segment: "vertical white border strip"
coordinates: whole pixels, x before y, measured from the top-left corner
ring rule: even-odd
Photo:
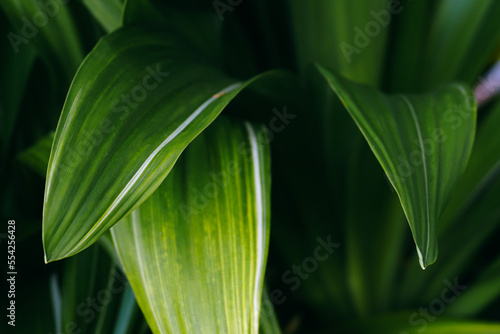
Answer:
[[[146,271],[143,265],[144,256],[143,256],[140,243],[138,241],[138,237],[142,235],[142,230],[139,225],[142,223],[139,214],[139,210],[134,210],[131,214],[131,219],[130,224],[132,225],[134,244],[136,251],[137,261],[139,266],[140,272],[141,277],[146,296],[155,320],[158,328],[162,334],[164,333],[163,326],[163,322],[159,319],[154,305],[151,300],[151,295],[150,286],[148,281],[145,275]]]
[[[261,296],[259,293],[260,282],[263,276],[265,237],[264,233],[266,221],[265,222],[262,184],[261,175],[259,147],[255,133],[250,123],[245,122],[245,125],[248,130],[252,154],[253,169],[255,192],[255,196],[257,223],[257,256],[258,260],[257,265],[257,270],[254,294],[254,302],[252,332],[257,333],[259,326],[260,300]]]

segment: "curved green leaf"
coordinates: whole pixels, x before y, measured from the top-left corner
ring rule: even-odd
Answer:
[[[443,280],[451,277],[465,275],[469,267],[477,261],[476,257],[489,241],[495,238],[495,231],[500,228],[500,208],[498,204],[500,196],[500,138],[497,134],[500,127],[500,101],[489,110],[486,110],[477,126],[476,135],[474,146],[468,165],[459,184],[454,191],[439,222],[437,231],[440,242],[444,247],[440,253],[441,264],[425,275],[421,275],[417,270],[411,269],[407,270],[402,281],[400,293],[397,294],[399,299],[406,304],[416,300],[428,300],[441,292]]]
[[[270,169],[268,148],[258,130],[248,123],[236,123],[222,117],[200,135],[187,149],[166,179],[153,195],[131,214],[111,228],[115,245],[140,306],[151,328],[154,333],[257,333],[269,233]]]
[[[203,129],[209,125],[236,94],[248,83],[236,82],[204,62],[195,49],[189,48],[176,36],[157,29],[148,29],[134,26],[120,29],[102,39],[82,64],[72,84],[56,131],[47,173],[43,219],[43,237],[46,261],[52,261],[73,255],[89,246],[114,224],[142,203],[162,182],[183,150]]]
[[[451,192],[465,168],[471,152],[475,132],[476,114],[476,105],[471,92],[462,85],[454,84],[442,87],[430,93],[422,95],[386,95],[370,87],[354,83],[319,67],[320,70],[344,104],[364,136],[398,194],[413,234],[421,266],[423,270],[437,259],[436,223],[442,212]]]

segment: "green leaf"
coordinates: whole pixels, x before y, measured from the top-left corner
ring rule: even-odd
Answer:
[[[434,8],[438,1],[430,0],[423,0],[417,1],[407,0],[402,2],[404,10],[395,18],[391,30],[391,43],[390,60],[386,64],[384,75],[389,91],[397,93],[411,93],[420,92],[419,80],[416,79],[422,77],[425,81],[426,76],[422,74],[422,61],[429,30],[429,20],[435,11]]]
[[[83,3],[105,30],[108,33],[113,31],[120,27],[122,19],[124,6],[121,0],[83,0]]]
[[[494,302],[499,300],[500,294],[500,257],[498,257],[492,264],[486,267],[483,271],[464,293],[464,294],[451,305],[447,311],[447,315],[464,318],[477,316],[482,311],[489,305]]]
[[[52,68],[61,73],[66,80],[70,81],[83,58],[83,47],[72,17],[70,9],[68,8],[70,4],[62,4],[58,1],[48,2],[33,0],[0,0],[0,5],[7,15],[9,20],[16,30],[9,32],[7,36],[13,49],[16,54],[27,52],[27,48],[34,47],[43,59],[52,66]]]
[[[432,89],[438,85],[454,80],[460,80],[472,84],[489,63],[493,60],[493,56],[500,42],[500,22],[497,18],[500,10],[500,2],[493,0],[476,1],[472,0],[441,0],[437,2],[423,58],[423,64],[420,69],[420,83],[423,88]]]
[[[112,258],[108,257],[102,247],[98,244],[63,263],[62,275],[57,275],[52,286],[55,298],[55,312],[57,316],[56,328],[57,333],[79,329],[83,333],[111,333],[116,326],[115,322],[124,306],[124,293],[129,286],[125,276],[116,266]],[[144,321],[142,315],[138,312],[130,318],[128,323],[122,324],[130,329],[137,322]],[[133,299],[126,302],[137,305]]]
[[[491,186],[500,173],[500,137],[497,135],[500,124],[500,102],[499,100],[483,118],[478,125],[477,134],[474,145],[474,149],[465,173],[463,180],[457,188],[443,216],[443,221],[440,225],[443,231],[450,225],[452,221],[461,215],[465,209],[475,209],[471,205],[478,196]]]
[[[260,328],[259,333],[264,334],[280,334],[282,333],[277,320],[273,302],[270,299],[266,288],[264,287],[262,295],[262,304],[260,316]]]
[[[425,276],[412,269],[408,269],[403,280],[401,291],[398,295],[405,305],[415,300],[433,298],[441,291],[443,280],[458,275],[466,274],[467,269],[473,264],[477,255],[489,240],[495,237],[494,233],[500,226],[500,209],[498,205],[498,199],[500,195],[500,138],[497,134],[500,126],[500,101],[489,110],[484,110],[485,113],[478,124],[473,150],[463,177],[456,188],[438,224],[438,237],[443,247],[440,253],[440,265],[433,268]]]
[[[138,306],[132,289],[128,283],[124,291],[120,305],[113,334],[125,334],[138,333],[132,330],[138,326],[133,322],[145,323],[145,319],[141,316],[137,316],[141,314]]]
[[[148,29],[135,26],[120,29],[102,39],[82,64],[72,84],[56,131],[48,168],[43,217],[43,238],[46,257],[48,262],[73,255],[89,246],[114,224],[146,200],[162,182],[185,147],[204,129],[213,121],[234,96],[250,82],[236,82],[205,62],[195,49],[183,44],[183,40],[160,29]]]
[[[18,157],[20,161],[21,161],[30,167],[40,175],[43,177],[45,177],[47,169],[47,165],[54,136],[54,132],[50,132],[50,133],[41,139],[31,147],[26,150],[21,152]]]
[[[403,254],[404,237],[406,230],[404,213],[399,202],[375,157],[371,154],[370,149],[361,135],[355,139],[357,145],[353,145],[350,153],[349,168],[343,177],[347,179],[349,187],[345,191],[346,202],[345,206],[346,216],[345,220],[346,250],[347,254],[346,269],[351,294],[357,308],[357,313],[363,315],[377,313],[389,310],[391,299],[394,295],[394,288],[398,266],[394,263],[399,263]],[[373,217],[384,224],[373,224]]]
[[[152,196],[131,214],[114,226],[111,230],[115,245],[140,306],[153,333],[257,333],[269,233],[270,169],[268,148],[259,129],[247,123],[232,122],[222,117],[198,137],[180,158],[167,178]]]
[[[297,61],[299,67],[303,72],[308,65],[312,65],[317,62],[334,69],[349,79],[373,85],[378,85],[384,62],[385,49],[389,34],[389,26],[392,16],[400,13],[404,8],[400,5],[391,6],[392,1],[380,0],[366,2],[318,0],[313,5],[306,1],[289,0],[292,29],[295,41]]]
[[[476,112],[475,100],[471,99],[472,93],[462,85],[452,84],[423,95],[386,95],[370,87],[354,83],[319,67],[320,70],[344,104],[364,136],[398,194],[413,234],[421,267],[424,269],[435,261],[437,257],[436,223],[440,216],[451,192],[465,168],[471,152],[475,132]]]

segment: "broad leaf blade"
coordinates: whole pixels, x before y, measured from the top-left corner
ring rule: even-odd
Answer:
[[[266,262],[269,228],[270,171],[268,149],[257,129],[248,124],[233,123],[223,118],[213,124],[192,143],[176,164],[167,178],[152,196],[130,215],[122,220],[111,229],[116,247],[139,304],[150,326],[154,333],[257,333],[264,271]]]
[[[442,212],[451,192],[465,168],[472,149],[475,130],[476,114],[475,100],[471,99],[472,93],[462,85],[454,84],[442,87],[435,91],[424,95],[385,95],[372,88],[351,82],[320,67],[321,71],[344,104],[364,136],[398,194],[413,234],[419,257],[421,267],[425,268],[437,259],[436,223]]]
[[[81,66],[72,84],[56,131],[47,173],[44,209],[43,239],[47,262],[73,255],[86,248],[115,223],[143,202],[162,182],[185,147],[206,127],[213,121],[225,106],[245,85],[229,78],[203,61],[196,50],[184,45],[182,39],[158,29],[148,29],[136,26],[120,29],[100,41]]]

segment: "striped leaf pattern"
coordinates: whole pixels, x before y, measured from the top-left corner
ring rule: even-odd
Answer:
[[[434,91],[423,95],[386,95],[370,87],[352,82],[319,67],[320,70],[343,103],[361,131],[381,165],[398,195],[410,226],[417,249],[421,267],[424,269],[435,261],[437,257],[436,225],[450,196],[465,168],[472,150],[476,124],[476,103],[471,91],[459,83],[441,87]]]
[[[179,36],[157,29],[135,26],[120,29],[102,39],[81,65],[68,94],[55,135],[47,173],[43,218],[43,238],[46,263],[73,255],[88,247],[114,224],[146,200],[162,182],[185,147],[212,122],[235,95],[251,81],[238,82],[229,78],[203,61],[194,47],[185,46]]]
[[[143,313],[154,333],[257,333],[269,234],[270,166],[268,148],[260,130],[252,125],[219,118],[191,144],[176,164],[167,178],[151,197],[132,213],[117,224],[111,229],[114,243]]]

